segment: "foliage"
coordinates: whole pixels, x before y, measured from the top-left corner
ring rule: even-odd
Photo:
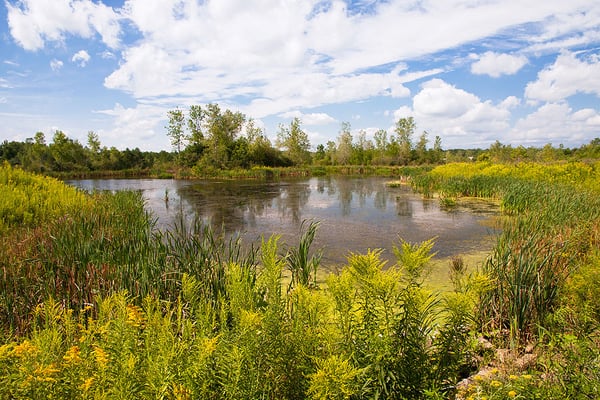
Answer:
[[[590,251],[599,245],[600,205],[597,194],[600,190],[598,183],[598,163],[591,164],[579,162],[548,164],[523,163],[513,164],[493,164],[488,162],[450,164],[434,168],[427,177],[414,180],[413,184],[427,193],[438,192],[442,199],[474,196],[499,199],[503,212],[514,217],[506,220],[496,246],[483,269],[497,284],[481,298],[480,319],[483,330],[493,332],[509,340],[511,347],[533,338],[538,327],[546,325],[548,316],[555,310],[567,280]]]
[[[290,124],[289,128],[281,124],[277,136],[277,143],[278,147],[285,149],[286,156],[296,165],[305,165],[310,164],[311,160],[310,149],[310,143],[307,134],[301,129],[301,122],[299,118],[294,118]]]
[[[84,194],[54,179],[48,179],[28,173],[16,168],[12,168],[6,161],[0,168],[0,208],[0,234],[7,229],[23,226],[33,227],[79,209],[86,210],[89,202]]]

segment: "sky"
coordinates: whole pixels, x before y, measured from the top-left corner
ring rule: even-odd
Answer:
[[[42,131],[49,142],[57,129],[86,145],[89,130],[97,133],[103,146],[151,151],[171,150],[167,129],[167,110],[214,103],[252,118],[274,142],[281,124],[287,125],[297,116],[313,147],[337,139],[343,122],[349,123],[355,138],[363,130],[369,139],[378,128],[391,132],[398,118],[414,117],[417,137],[426,130],[431,145],[438,135],[444,148],[486,148],[497,140],[504,144],[541,147],[548,143],[576,148],[600,136],[600,1],[592,0],[228,0],[1,0],[0,11],[0,141],[23,141]]]

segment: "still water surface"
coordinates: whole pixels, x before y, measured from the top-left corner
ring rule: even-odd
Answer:
[[[499,212],[491,204],[479,203],[473,207],[450,210],[441,209],[437,200],[423,199],[408,187],[390,188],[385,183],[390,179],[378,178],[321,177],[301,180],[270,182],[244,181],[206,181],[139,179],[112,179],[72,180],[67,182],[86,190],[142,190],[146,205],[156,218],[160,229],[169,229],[181,215],[190,221],[197,217],[217,227],[223,227],[228,234],[242,234],[245,242],[259,242],[262,237],[278,234],[282,236],[280,243],[292,246],[297,245],[302,220],[313,220],[322,222],[313,245],[324,250],[323,264],[333,266],[343,264],[349,252],[362,253],[369,249],[384,249],[384,257],[392,259],[392,246],[397,245],[399,236],[410,242],[418,242],[437,237],[434,248],[439,258],[492,248],[494,231],[488,221]]]

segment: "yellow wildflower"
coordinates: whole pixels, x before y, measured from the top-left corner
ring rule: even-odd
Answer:
[[[53,375],[61,371],[56,368],[54,364],[51,364],[47,366],[40,366],[35,369],[33,373],[34,377],[32,378],[36,381],[41,382],[54,382],[57,380],[51,375]]]
[[[512,398],[516,397],[517,393],[516,391],[512,390],[508,392],[508,396],[511,398]]]
[[[132,305],[127,305],[126,311],[127,313],[127,318],[126,323],[134,327],[139,327],[143,325],[144,320],[143,313],[140,307],[139,307]]]
[[[17,357],[28,356],[34,355],[37,351],[37,347],[27,340],[24,340],[22,343],[17,345],[14,349],[14,353]]]
[[[484,377],[481,375],[475,375],[474,380],[475,380],[480,382],[484,380]]]
[[[489,384],[494,387],[498,387],[502,386],[502,383],[500,381],[494,380]]]
[[[517,380],[519,377],[517,375],[511,374],[510,376],[509,374],[509,379],[512,380]]]
[[[75,345],[73,346],[72,346],[68,349],[63,357],[63,360],[67,363],[77,363],[81,360],[80,355],[80,351],[79,346]]]
[[[0,360],[1,360],[10,356],[11,356],[13,349],[13,343],[10,343],[0,346]]]
[[[532,379],[532,375],[528,374],[524,374],[526,375],[522,375],[522,378],[527,380],[531,380]]]
[[[85,380],[80,386],[80,389],[85,392],[87,392],[91,387],[94,382],[94,378],[92,377],[90,377],[86,379]]]
[[[99,366],[102,368],[106,367],[107,364],[109,360],[108,354],[101,347],[95,346],[93,352],[94,355]]]

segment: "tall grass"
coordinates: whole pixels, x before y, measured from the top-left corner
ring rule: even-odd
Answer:
[[[486,163],[464,164],[447,165],[435,168],[426,180],[416,182],[416,188],[423,187],[427,192],[436,191],[443,197],[454,197],[474,196],[500,200],[502,212],[512,217],[506,220],[496,246],[483,268],[484,272],[497,284],[482,297],[480,307],[480,323],[485,330],[499,333],[513,345],[536,336],[537,328],[545,325],[547,317],[555,310],[566,280],[591,250],[599,245],[600,207],[597,164],[565,163],[550,165],[523,163],[516,165],[502,165]]]

